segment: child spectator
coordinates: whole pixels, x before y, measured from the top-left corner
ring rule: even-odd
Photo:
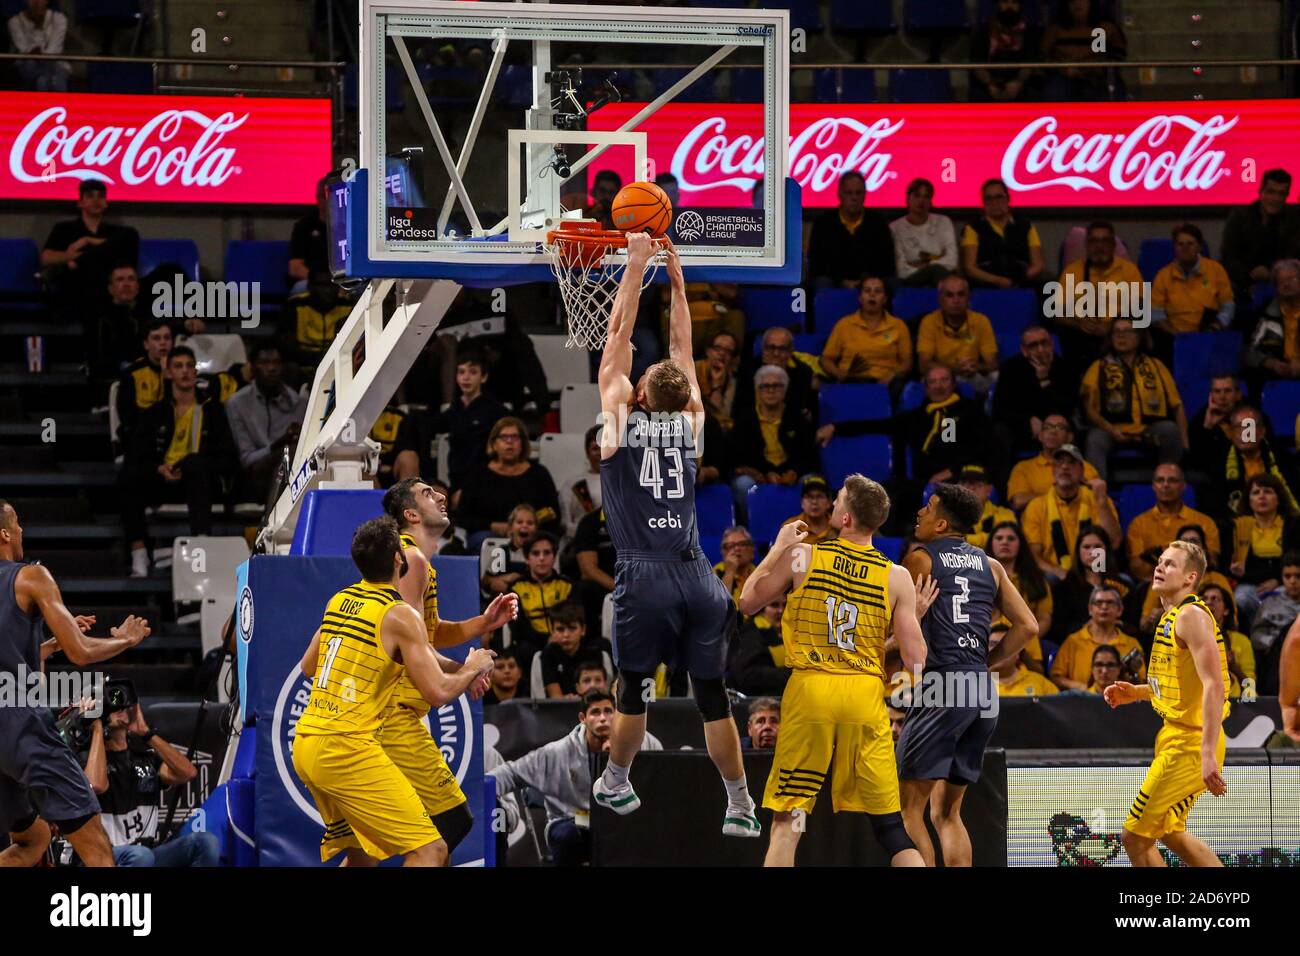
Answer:
[[[541,677],[546,697],[551,698],[580,696],[576,689],[578,666],[592,661],[611,672],[612,665],[604,645],[609,643],[598,637],[588,640],[585,615],[581,606],[575,602],[566,602],[550,611],[551,631],[549,641],[540,654]]]
[[[520,660],[529,674],[533,654],[547,644],[554,629],[553,611],[570,598],[573,588],[572,582],[555,572],[555,539],[546,533],[539,533],[530,543],[527,553],[527,573],[514,583],[510,589],[519,597],[519,616],[511,626],[512,639],[520,648]]]
[[[499,569],[485,575],[482,582],[483,589],[493,596],[506,592],[527,573],[527,550],[537,532],[536,514],[531,505],[521,504],[512,509],[507,519],[508,543]]]
[[[470,349],[458,359],[456,367],[456,383],[460,394],[435,418],[434,433],[447,433],[449,437],[448,476],[453,488],[463,488],[471,473],[488,466],[489,437],[493,424],[509,414],[504,405],[493,396],[482,391],[487,378],[485,361],[479,352]]]
[[[497,653],[489,679],[491,686],[483,698],[484,707],[498,704],[507,700],[528,699],[527,688],[521,686],[523,674],[515,647],[505,647]]]

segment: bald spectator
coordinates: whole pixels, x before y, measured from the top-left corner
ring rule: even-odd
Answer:
[[[1152,483],[1156,498],[1156,505],[1133,518],[1126,533],[1130,572],[1140,580],[1150,577],[1161,552],[1177,535],[1179,529],[1190,523],[1202,528],[1208,549],[1207,559],[1212,567],[1220,556],[1220,535],[1216,524],[1211,517],[1188,506],[1183,499],[1187,486],[1182,468],[1178,464],[1166,463],[1156,466]]]
[[[992,326],[986,315],[970,310],[970,284],[964,276],[950,274],[938,283],[940,308],[921,319],[916,344],[919,371],[924,375],[934,364],[943,364],[952,369],[958,380],[973,386],[978,398],[990,391],[997,378],[998,358],[997,346]]]

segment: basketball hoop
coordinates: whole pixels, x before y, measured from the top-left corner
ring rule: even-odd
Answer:
[[[544,247],[550,258],[552,272],[560,289],[569,331],[566,348],[602,349],[606,341],[610,314],[627,262],[626,257],[614,255],[614,250],[627,248],[627,239],[622,231],[604,229],[595,219],[561,220],[560,229],[548,231]],[[642,282],[643,289],[652,281],[659,267],[658,255],[649,260]],[[663,240],[656,240],[656,246],[662,251]]]

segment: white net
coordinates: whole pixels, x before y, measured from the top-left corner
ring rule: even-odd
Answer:
[[[569,333],[566,348],[603,349],[607,336],[610,314],[626,265],[626,256],[612,254],[614,244],[567,238],[562,235],[554,235],[545,247],[550,256],[551,269],[561,293]],[[648,262],[642,281],[643,289],[652,282],[658,270],[661,256],[656,255]]]

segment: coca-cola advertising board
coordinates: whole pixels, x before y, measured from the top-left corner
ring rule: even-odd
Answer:
[[[24,93],[0,99],[0,199],[76,200],[78,182],[92,177],[108,181],[112,201],[268,204],[314,204],[316,181],[331,169],[331,107],[328,99]]]
[[[849,168],[863,173],[872,206],[904,207],[907,182],[923,176],[936,183],[938,206],[979,207],[981,182],[997,176],[1007,181],[1017,207],[1195,206],[1239,204],[1255,200],[1263,170],[1295,165],[1294,145],[1300,125],[1300,99],[1260,101],[986,104],[799,104],[790,106],[789,174],[801,184],[804,207],[835,206],[837,180]],[[648,155],[656,173],[671,172],[677,177],[683,206],[749,206],[753,184],[765,174],[761,104],[667,104],[636,128],[648,134]],[[616,129],[645,105],[623,102],[604,107],[590,118],[591,128]],[[612,150],[596,167],[611,167],[628,181],[633,173]]]

